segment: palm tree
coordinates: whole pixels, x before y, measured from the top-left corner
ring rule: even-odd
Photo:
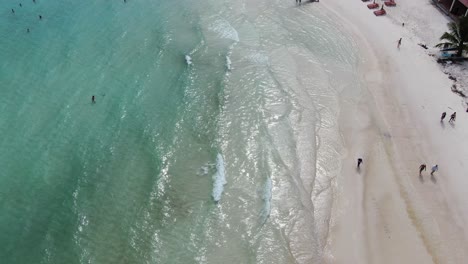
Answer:
[[[459,19],[458,23],[452,22],[448,23],[449,31],[444,33],[439,39],[445,41],[438,44],[434,47],[443,48],[457,48],[457,57],[462,56],[463,51],[468,51],[468,45],[464,43],[468,41],[468,17],[463,17]]]

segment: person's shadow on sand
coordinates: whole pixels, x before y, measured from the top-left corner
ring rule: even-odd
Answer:
[[[419,179],[421,183],[424,183],[424,179],[422,175],[419,175]]]
[[[437,182],[437,180],[434,175],[431,175],[431,180],[435,185]]]
[[[440,124],[443,129],[445,129],[445,122],[441,121],[440,120]]]

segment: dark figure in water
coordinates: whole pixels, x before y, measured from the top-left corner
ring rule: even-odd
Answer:
[[[23,4],[19,3],[19,6],[22,7],[22,5]]]
[[[35,2],[37,1],[33,0],[33,3],[37,3]]]
[[[28,29],[27,27],[27,33],[31,32],[30,31],[29,27]]]
[[[425,171],[426,169],[426,164],[421,164],[419,168],[419,175],[420,177],[423,170]]]
[[[39,19],[42,20],[42,15],[39,15]]]
[[[128,0],[124,0],[124,3],[128,2],[126,1]]]
[[[14,15],[15,13],[14,9],[11,9],[11,11]]]
[[[95,96],[93,94],[92,99],[92,103],[95,103]]]
[[[360,169],[360,165],[361,165],[363,161],[362,158],[358,158],[357,163],[357,168]]]
[[[456,118],[456,112],[454,112],[451,116],[451,117],[449,121],[450,122],[454,122]]]
[[[442,122],[446,116],[446,112],[443,112],[441,116],[441,120],[440,121]]]

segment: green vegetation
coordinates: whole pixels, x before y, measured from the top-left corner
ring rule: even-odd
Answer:
[[[444,33],[440,38],[443,42],[439,43],[434,47],[443,48],[457,48],[457,57],[461,57],[463,52],[464,51],[468,51],[468,45],[466,44],[468,41],[468,17],[463,17],[457,22],[452,22],[448,23],[449,31]]]

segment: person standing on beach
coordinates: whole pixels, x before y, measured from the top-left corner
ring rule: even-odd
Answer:
[[[446,116],[446,112],[443,112],[441,116],[441,120],[440,121],[442,122]]]
[[[357,163],[357,168],[360,169],[360,165],[362,164],[363,160],[362,158],[358,158]]]
[[[449,121],[450,123],[451,121],[451,123],[455,121],[456,117],[456,112],[454,112],[451,116],[450,120]]]
[[[423,170],[425,171],[426,169],[426,164],[421,164],[419,168],[419,175],[420,177]]]
[[[398,41],[397,48],[399,49],[401,45],[402,39],[401,37]]]
[[[433,175],[434,172],[438,171],[438,165],[437,164],[431,168],[431,173],[429,174]]]

